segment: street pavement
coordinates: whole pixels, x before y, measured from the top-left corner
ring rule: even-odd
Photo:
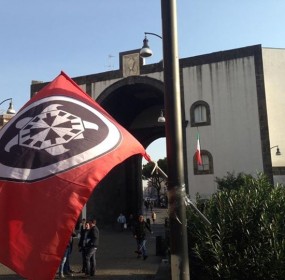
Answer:
[[[148,233],[147,238],[147,244],[148,257],[145,261],[141,258],[137,258],[137,254],[135,254],[136,246],[136,241],[128,228],[122,232],[119,229],[107,227],[102,228],[98,225],[100,232],[100,244],[96,254],[97,266],[95,279],[102,280],[166,280],[171,279],[169,266],[167,263],[167,257],[160,255],[156,243],[159,241],[160,237],[164,237],[165,233],[164,221],[167,216],[167,209],[157,208],[154,209],[157,214],[157,220],[152,226],[153,234]],[[72,277],[66,276],[67,279],[88,279],[82,273],[78,273],[81,269],[82,259],[77,247],[78,240],[76,237],[74,241],[73,251],[71,257],[71,267],[75,272]],[[0,279],[23,279],[4,265],[0,264]],[[145,218],[150,218],[150,211],[144,213]],[[57,274],[55,279],[58,278]]]

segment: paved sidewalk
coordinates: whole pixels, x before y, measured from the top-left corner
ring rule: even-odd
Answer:
[[[167,209],[156,208],[157,220],[155,224],[152,224],[153,234],[147,234],[147,243],[148,257],[146,260],[138,259],[134,251],[136,250],[136,241],[128,229],[123,232],[117,230],[104,228],[102,229],[99,224],[100,236],[100,244],[97,253],[97,269],[95,279],[114,280],[154,280],[158,279],[162,280],[166,280],[170,279],[170,273],[167,265],[162,265],[163,256],[156,256],[156,236],[164,236],[164,220],[167,215]],[[77,249],[78,240],[75,239],[71,260],[71,266],[74,271],[81,271],[81,256]],[[0,279],[23,279],[6,267],[0,264]],[[73,277],[65,277],[68,279],[82,279],[84,275],[79,273],[74,273]]]

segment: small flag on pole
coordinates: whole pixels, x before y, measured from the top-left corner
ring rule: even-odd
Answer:
[[[200,141],[199,133],[197,133],[197,143],[196,156],[197,164],[198,166],[202,166],[203,165],[202,160],[201,154]]]
[[[112,168],[131,156],[139,154],[150,160],[143,146],[102,108],[63,72],[59,76],[37,93],[0,131],[0,223],[1,227],[0,240],[0,262],[7,266],[23,277],[32,280],[53,280],[61,261],[78,218],[83,208],[94,189]]]

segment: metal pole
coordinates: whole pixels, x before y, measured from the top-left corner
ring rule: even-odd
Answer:
[[[166,123],[165,122],[168,169],[169,216],[170,236],[171,270],[172,279],[181,280],[186,280],[190,279],[190,274],[188,252],[187,229],[186,215],[185,198],[186,195],[184,177],[182,126],[181,101],[179,69],[177,34],[176,0],[161,0],[161,4],[163,39],[164,82],[165,84],[165,101]]]

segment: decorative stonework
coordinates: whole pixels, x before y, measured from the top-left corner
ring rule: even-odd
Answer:
[[[143,61],[139,54],[139,50],[134,50],[126,52],[121,52],[120,55],[120,68],[122,72],[123,77],[134,76],[139,76],[140,74],[140,69]]]
[[[137,53],[133,53],[135,54],[124,55],[123,58],[123,76],[126,77],[134,75],[140,75],[139,62],[139,54]]]

